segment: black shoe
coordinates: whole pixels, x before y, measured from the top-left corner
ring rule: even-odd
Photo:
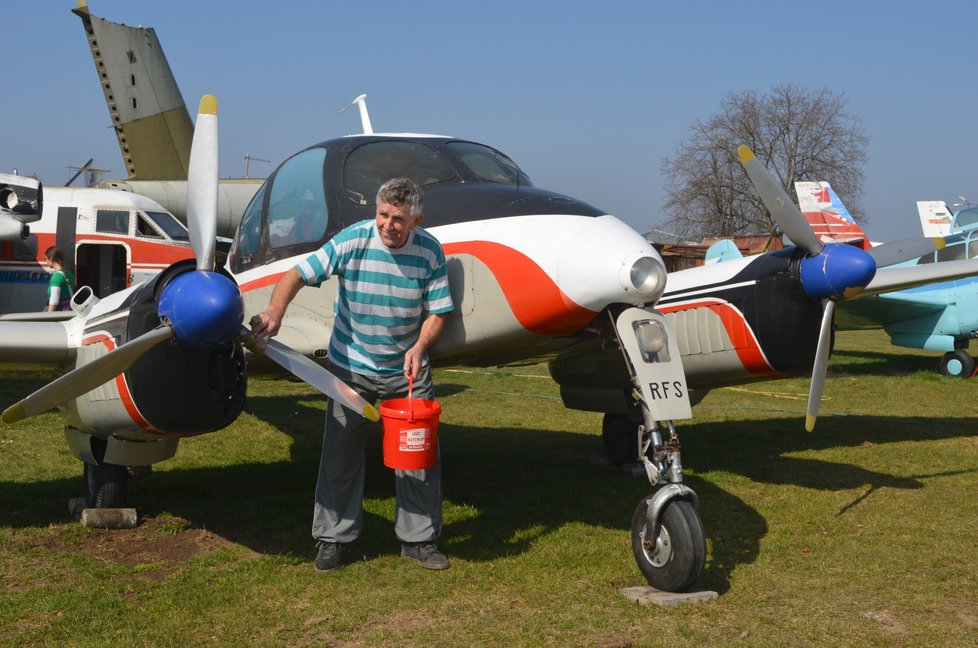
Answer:
[[[423,568],[433,570],[443,570],[449,568],[449,560],[438,548],[434,542],[423,542],[419,543],[402,543],[401,556],[406,559],[418,562]]]
[[[346,547],[343,543],[323,542],[318,543],[318,551],[314,563],[315,571],[319,573],[326,573],[334,571],[343,565]]]

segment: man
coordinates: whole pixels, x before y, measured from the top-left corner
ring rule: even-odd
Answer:
[[[375,220],[364,220],[341,231],[316,252],[285,274],[276,285],[266,310],[250,320],[256,337],[271,337],[278,332],[287,307],[303,285],[315,285],[336,274],[340,281],[328,354],[332,372],[371,402],[407,396],[409,375],[414,380],[413,393],[417,398],[433,399],[433,385],[426,355],[444,328],[445,316],[453,309],[443,251],[438,241],[421,228],[423,191],[410,179],[396,178],[384,183],[378,191]],[[364,474],[364,418],[330,400],[327,407],[312,530],[319,547],[314,563],[317,573],[331,572],[343,565],[347,546],[361,533]],[[442,504],[440,450],[433,467],[426,470],[395,470],[396,503],[395,532],[402,545],[401,557],[419,562],[426,569],[448,569],[448,559],[435,545],[441,533]]]

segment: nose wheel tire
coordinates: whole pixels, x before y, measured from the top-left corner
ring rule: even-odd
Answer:
[[[633,516],[631,530],[633,553],[640,569],[650,585],[664,591],[677,592],[689,589],[698,579],[705,565],[706,553],[705,531],[696,509],[690,502],[683,500],[672,500],[662,511],[660,530],[656,538],[647,538],[647,497],[639,502]]]

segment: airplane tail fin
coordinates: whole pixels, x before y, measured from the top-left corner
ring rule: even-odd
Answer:
[[[78,0],[78,7],[71,11],[81,18],[129,178],[143,180],[186,180],[188,173],[193,124],[156,34],[152,28],[133,27],[92,16],[85,0]]]
[[[952,212],[944,201],[917,201],[917,208],[924,237],[944,237],[950,235],[951,231],[952,217]]]
[[[727,261],[738,258],[742,258],[742,254],[733,241],[729,239],[721,239],[710,245],[705,254],[704,264],[708,265]]]
[[[872,244],[838,197],[828,182],[811,182],[797,181],[795,187],[800,209],[816,235],[822,242],[845,243],[853,244],[865,250],[871,248]]]

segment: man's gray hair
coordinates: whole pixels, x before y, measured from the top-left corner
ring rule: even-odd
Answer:
[[[416,216],[422,213],[423,201],[423,191],[415,182],[405,177],[391,179],[382,184],[377,193],[377,203],[383,202],[397,206],[407,206],[411,216]]]

